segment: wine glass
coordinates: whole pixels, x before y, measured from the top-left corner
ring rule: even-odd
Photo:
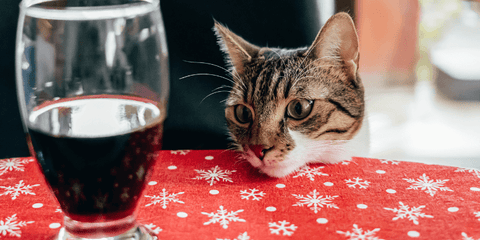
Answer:
[[[158,0],[23,0],[20,4],[20,15],[18,23],[16,49],[16,81],[21,114],[31,153],[36,157],[46,181],[59,203],[64,214],[64,225],[55,239],[157,239],[150,231],[136,222],[137,206],[161,145],[169,88],[168,55],[164,27]]]

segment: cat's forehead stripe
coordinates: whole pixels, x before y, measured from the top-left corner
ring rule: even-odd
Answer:
[[[284,97],[284,94],[282,97],[281,92],[282,94],[281,88],[282,90],[281,86],[285,85],[281,83],[285,82],[284,81],[283,77],[281,72],[277,72],[275,78],[276,78],[274,82],[272,82],[271,87],[275,93],[272,100],[275,99],[279,99]]]
[[[271,84],[276,82],[278,79],[278,74],[276,74],[275,63],[268,63],[269,66],[265,66],[260,72],[258,76],[254,79],[251,79],[255,82],[254,84],[255,88],[254,90],[253,99],[256,105],[262,105],[268,99],[272,99],[270,100],[276,99],[272,96],[276,89],[270,89],[272,88]]]
[[[285,86],[289,84],[285,82],[288,78],[287,79],[286,69],[288,69],[288,63],[285,63],[283,59],[279,59],[274,61],[269,61],[262,67],[262,71],[257,81],[261,81],[263,84],[257,84],[259,92],[258,98],[266,97],[270,100],[281,99],[286,97],[285,90]]]

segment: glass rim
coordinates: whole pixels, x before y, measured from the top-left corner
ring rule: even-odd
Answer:
[[[159,10],[159,4],[160,0],[143,0],[131,3],[113,5],[82,7],[67,7],[63,9],[32,7],[37,4],[58,1],[56,0],[22,0],[19,5],[20,11],[29,16],[38,18],[54,20],[96,20],[118,18],[126,17],[126,18],[149,13],[156,10]]]

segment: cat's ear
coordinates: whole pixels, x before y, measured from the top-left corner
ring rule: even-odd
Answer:
[[[358,45],[359,47],[358,36],[352,18],[346,13],[342,12],[336,14],[329,19],[322,28],[313,43],[309,48],[306,54],[315,58],[329,58],[343,61],[350,76],[355,80],[357,71],[359,66],[359,54]]]
[[[258,55],[260,48],[248,42],[239,36],[230,31],[230,30],[216,21],[215,22],[214,31],[218,38],[218,42],[221,48],[221,50],[227,54],[229,63],[233,66],[238,74],[243,74],[245,69],[245,65],[250,62]]]

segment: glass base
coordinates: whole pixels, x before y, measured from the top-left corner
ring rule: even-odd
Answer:
[[[117,236],[108,237],[94,238],[86,238],[75,236],[71,234],[66,231],[65,227],[61,228],[60,231],[57,236],[51,239],[54,240],[100,240],[98,239],[105,240],[158,240],[158,238],[147,229],[143,226],[137,226],[124,233]]]
[[[123,219],[113,221],[97,223],[84,223],[73,220],[65,216],[64,219],[64,227],[62,227],[57,235],[50,240],[93,240],[97,239],[108,240],[156,240],[158,239],[150,230],[143,226],[136,223],[134,216],[130,216]]]

